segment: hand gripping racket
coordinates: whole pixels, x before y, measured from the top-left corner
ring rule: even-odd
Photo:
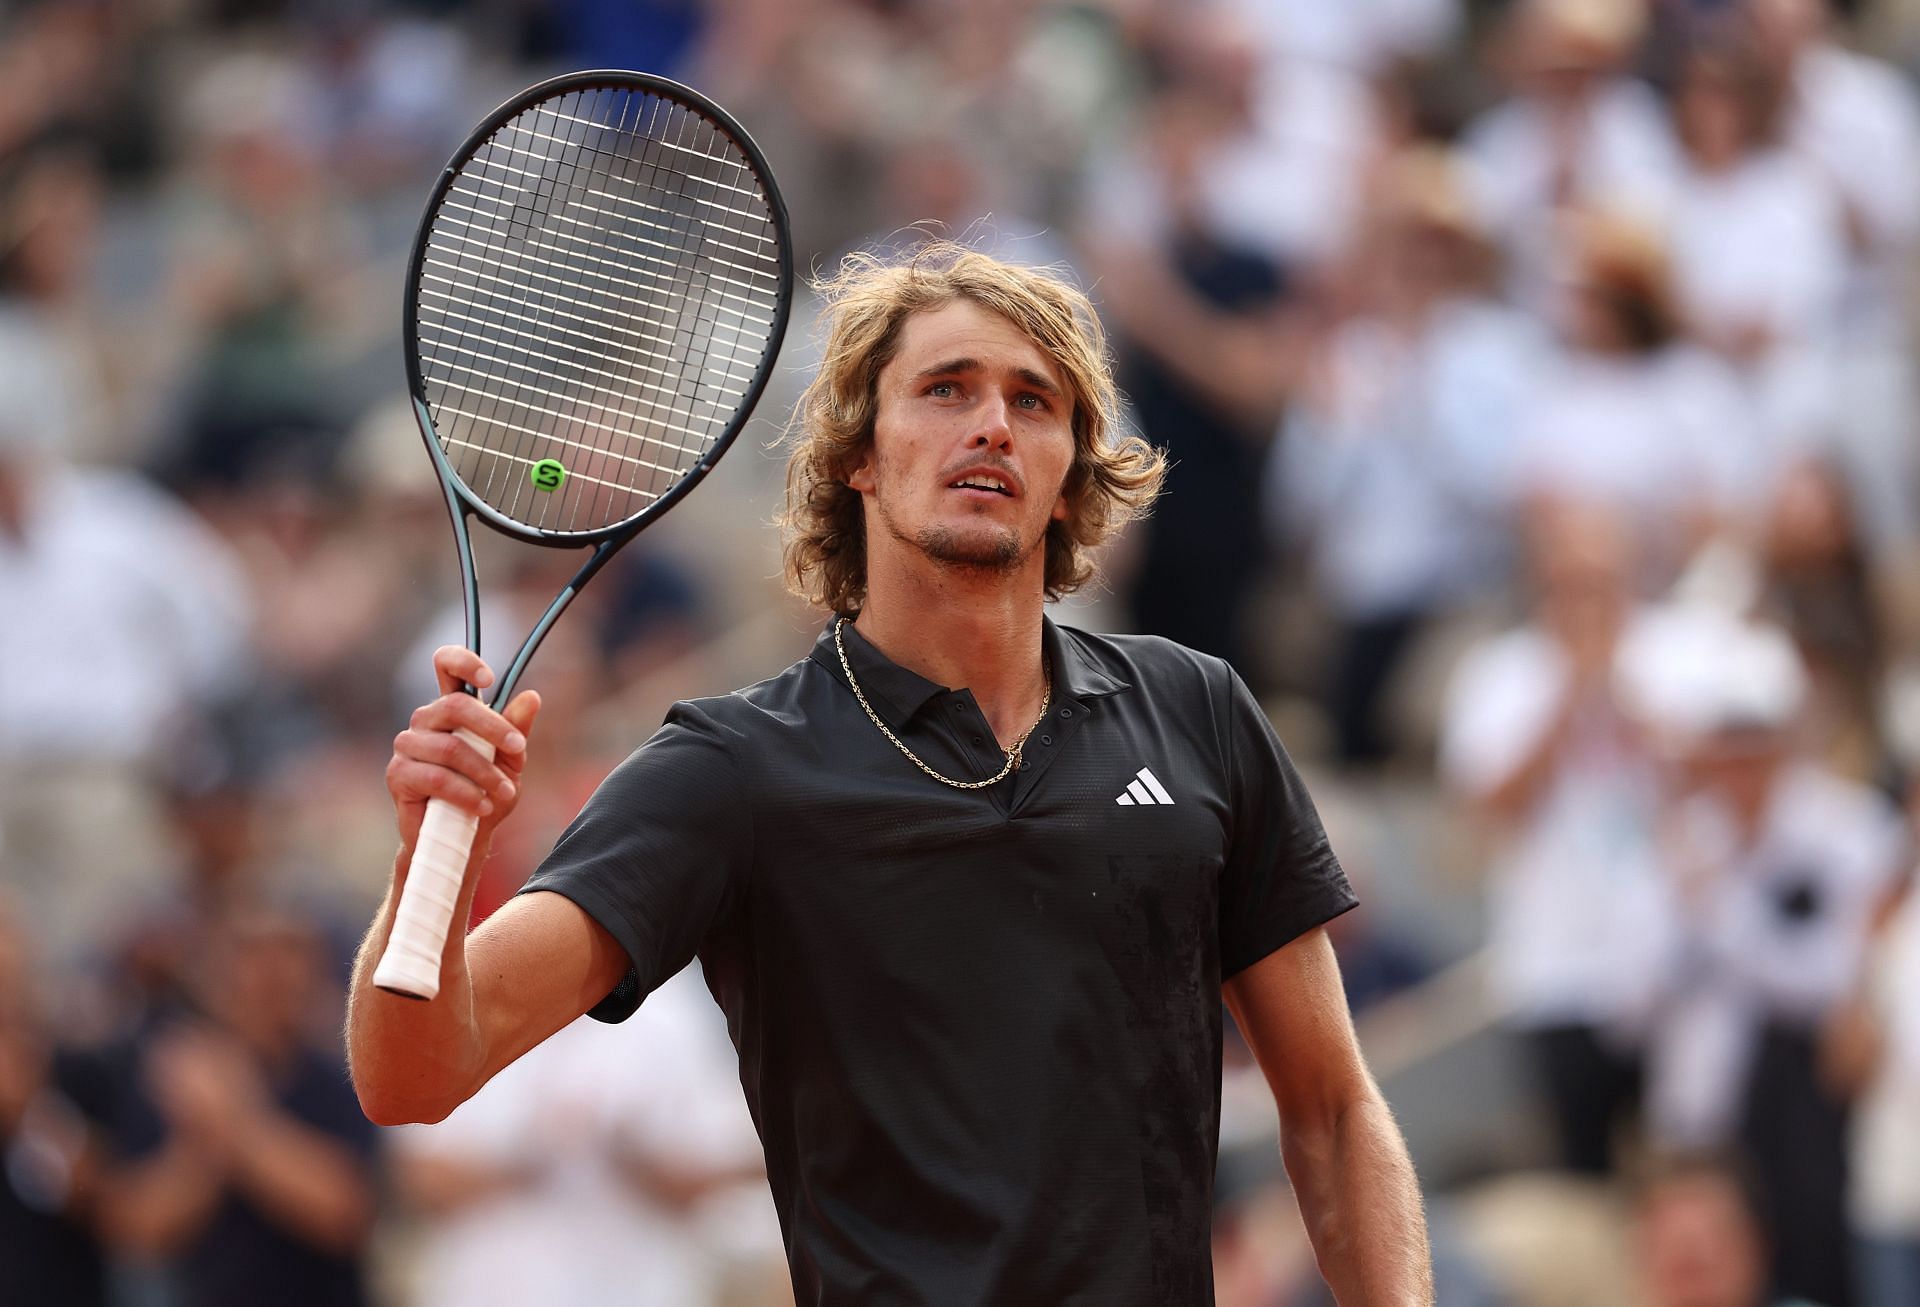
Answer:
[[[503,708],[538,644],[572,599],[612,555],[695,486],[733,442],[763,390],[788,321],[792,260],[786,211],[761,152],[731,116],[688,87],[637,72],[595,71],[564,75],[532,87],[500,108],[457,152],[432,191],[410,259],[405,316],[408,376],[417,421],[446,493],[464,584],[467,645],[480,649],[478,586],[468,526],[471,517],[523,543],[593,550],[530,631],[492,695]],[[478,820],[443,799],[430,801],[374,983],[386,990],[428,1000],[438,992],[442,957]],[[492,745],[464,731],[465,741],[491,759]]]

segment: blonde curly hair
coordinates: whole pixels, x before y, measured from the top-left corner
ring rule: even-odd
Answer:
[[[1012,265],[949,240],[927,242],[901,262],[862,252],[846,257],[835,274],[814,284],[823,301],[824,353],[817,375],[798,400],[790,427],[786,498],[780,517],[788,588],[804,599],[840,614],[855,613],[866,597],[866,535],[862,497],[846,479],[864,460],[873,440],[879,375],[898,349],[902,326],[909,317],[964,298],[1011,321],[1051,358],[1064,376],[1073,404],[1074,457],[1063,488],[1070,514],[1047,526],[1044,593],[1054,599],[1079,589],[1097,574],[1091,553],[1151,507],[1165,479],[1166,456],[1136,435],[1120,433],[1118,399],[1102,325],[1085,295],[1051,273]]]

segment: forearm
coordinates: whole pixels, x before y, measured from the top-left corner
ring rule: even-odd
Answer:
[[[1384,1100],[1375,1093],[1356,1099],[1324,1127],[1284,1129],[1282,1151],[1320,1267],[1340,1307],[1432,1307],[1434,1294],[1425,1221],[1417,1178],[1401,1135]]]
[[[438,996],[426,1001],[382,991],[373,982],[373,974],[386,947],[411,851],[403,849],[397,859],[389,892],[358,952],[349,993],[346,1038],[350,1072],[363,1109],[371,1120],[383,1125],[439,1120],[473,1092],[480,1080],[486,1052],[475,1009],[466,955],[464,923],[470,910],[474,879],[470,866],[445,948]],[[485,858],[484,844],[472,853],[475,862]]]
[[[319,1248],[341,1253],[353,1253],[364,1241],[373,1217],[374,1197],[368,1169],[346,1146],[301,1122],[271,1108],[245,1122],[235,1134],[232,1183],[288,1232]]]

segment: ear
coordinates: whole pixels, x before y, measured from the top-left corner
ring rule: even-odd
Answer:
[[[845,479],[848,486],[861,494],[871,494],[875,490],[873,450],[870,445],[867,453],[860,463],[849,471]]]

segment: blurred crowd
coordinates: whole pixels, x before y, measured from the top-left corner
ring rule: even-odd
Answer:
[[[392,734],[432,688],[426,653],[462,631],[445,509],[404,400],[400,329],[404,258],[431,179],[474,122],[522,84],[571,67],[637,67],[699,85],[749,126],[786,192],[803,268],[943,234],[1072,276],[1105,315],[1134,426],[1175,458],[1166,499],[1108,558],[1109,587],[1068,604],[1065,621],[1163,634],[1235,661],[1303,766],[1366,905],[1334,929],[1361,1032],[1412,1142],[1433,1210],[1443,1307],[1920,1307],[1920,894],[1909,894],[1920,795],[1920,415],[1912,276],[1920,233],[1920,14],[1904,0],[19,0],[0,9],[0,1183],[0,1304],[594,1304],[759,1307],[791,1300],[725,1031],[696,973],[676,978],[623,1027],[570,1026],[441,1124],[378,1132],[357,1111],[337,1046],[345,962],[384,887],[394,839],[380,776]],[[594,784],[681,697],[730,689],[802,655],[819,623],[778,590],[779,428],[814,347],[802,320],[755,423],[716,476],[591,587],[532,667],[546,701],[523,805],[488,865],[477,917],[511,895]],[[1215,1256],[1222,1307],[1324,1303],[1273,1142],[1272,1108],[1243,1049],[1229,1049]],[[480,542],[488,652],[499,659],[574,565]]]

